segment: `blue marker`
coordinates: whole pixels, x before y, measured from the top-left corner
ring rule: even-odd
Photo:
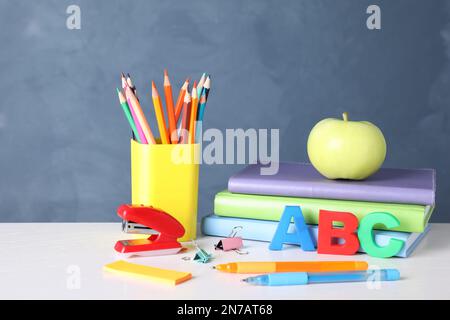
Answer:
[[[345,272],[333,272],[313,273],[299,272],[277,273],[268,274],[244,279],[242,281],[255,285],[272,286],[299,285],[303,285],[313,283],[328,283],[351,282],[380,281],[394,281],[400,279],[400,272],[396,269],[382,269],[378,270],[357,271]]]

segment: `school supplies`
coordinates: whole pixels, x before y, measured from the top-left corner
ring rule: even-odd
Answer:
[[[176,104],[174,105],[172,85],[169,78],[168,71],[164,69],[164,92],[166,105],[167,119],[166,123],[162,101],[154,82],[152,80],[152,97],[158,129],[160,133],[160,139],[158,139],[158,144],[177,144],[182,140],[178,132],[181,131],[182,124],[177,128],[182,112],[186,96],[193,100],[189,108],[186,113],[188,124],[184,126],[187,132],[188,138],[184,138],[182,144],[195,144],[196,138],[196,134],[195,130],[199,107],[199,101],[204,93],[205,97],[202,101],[201,108],[204,109],[208,100],[208,95],[210,91],[210,76],[206,76],[206,73],[202,74],[201,85],[196,85],[191,94],[188,89],[190,78],[186,79],[179,92]],[[137,140],[140,144],[157,144],[143,111],[137,93],[136,87],[133,82],[130,75],[125,76],[125,74],[121,72],[121,84],[128,107],[136,129],[133,131],[132,138]],[[191,115],[192,106],[196,114]]]
[[[311,224],[319,224],[319,211],[323,210],[345,212],[349,212],[355,215],[360,221],[369,214],[375,212],[386,212],[391,214],[399,220],[401,224],[397,227],[389,228],[383,225],[377,225],[376,229],[393,231],[414,232],[420,233],[424,231],[434,207],[412,204],[388,203],[361,201],[351,201],[327,199],[258,195],[231,193],[227,191],[222,191],[216,195],[214,203],[214,213],[220,216],[266,220],[279,221],[286,205],[296,206],[300,206],[306,223]],[[341,223],[335,223],[336,226],[341,226]]]
[[[181,272],[172,270],[164,269],[132,263],[120,260],[115,262],[108,264],[104,266],[104,270],[117,273],[122,273],[127,275],[136,276],[140,278],[144,278],[152,281],[166,283],[164,284],[177,285],[192,278],[192,274],[188,272]]]
[[[204,110],[204,109],[206,106],[206,96],[204,90],[200,98],[199,103],[199,111]],[[198,120],[196,128],[196,138],[195,136],[196,141],[198,141],[200,137],[201,132],[200,131],[202,127],[201,125],[197,125],[203,123],[202,122],[202,121],[198,119]],[[203,118],[203,115],[202,116]]]
[[[125,89],[127,86],[127,81],[125,76],[124,73],[121,73],[121,85],[123,90],[125,90]]]
[[[363,181],[343,180],[339,181],[326,179],[316,171],[311,164],[280,162],[278,172],[274,175],[260,175],[260,169],[265,166],[260,164],[250,165],[230,178],[228,184],[228,191],[235,193],[299,197],[303,198],[332,199],[389,203],[395,203],[416,204],[426,206],[434,206],[435,202],[436,182],[436,173],[434,169],[398,169],[382,168],[372,176]]]
[[[246,219],[230,217],[223,217],[215,215],[210,215],[203,218],[202,225],[202,233],[210,236],[229,237],[229,231],[236,226],[241,226],[242,228],[240,235],[242,239],[260,241],[271,242],[277,229],[278,221],[273,221],[254,219]],[[394,231],[373,230],[373,235],[375,242],[382,247],[389,245],[391,239],[397,239],[404,242],[404,247],[394,256],[405,258],[411,255],[431,228],[428,224],[423,233],[398,232]],[[308,225],[309,232],[314,239],[314,243],[317,244],[318,234],[318,225]],[[294,223],[291,223],[288,230],[289,233],[293,233],[295,229]],[[335,239],[339,245],[344,243],[344,239]],[[360,252],[365,252],[361,245],[358,250]]]
[[[126,85],[125,90],[125,94],[127,102],[128,105],[136,126],[138,134],[136,137],[139,137],[140,142],[146,144],[148,143],[144,133],[142,129],[142,127],[139,121],[139,119],[135,110],[136,106],[133,105],[131,101],[131,91],[128,86],[129,85]]]
[[[180,143],[188,143],[189,135],[188,131],[189,129],[190,118],[191,108],[191,97],[189,93],[185,95],[184,99],[182,115],[180,130]]]
[[[126,83],[127,81],[127,86],[131,89],[133,93],[136,97],[139,100],[137,96],[137,90],[132,81],[130,74],[127,74]]]
[[[186,233],[179,241],[189,241],[196,238],[197,218],[199,164],[198,157],[200,153],[200,144],[141,144],[134,140],[131,140],[131,192],[133,204],[141,204],[158,208],[168,213],[180,222],[185,229]]]
[[[147,235],[154,234],[158,234],[160,233],[146,226],[132,221],[122,220],[122,230],[124,233],[133,234],[142,234]]]
[[[204,89],[206,96],[206,100],[208,101],[209,94],[211,87],[211,81],[210,77],[211,77],[209,74],[206,80],[204,85]]]
[[[119,97],[120,104],[123,110],[131,128],[133,132],[133,133],[138,141],[139,142],[141,142],[140,139],[133,117],[130,111],[130,109],[127,103],[126,99],[123,95],[121,91],[117,88],[118,97]]]
[[[165,68],[164,73],[164,90],[166,105],[167,112],[169,125],[169,136],[171,143],[175,143],[174,144],[178,143],[178,138],[176,124],[174,104],[173,100],[172,87],[170,83],[170,82],[167,70]]]
[[[145,256],[166,255],[178,253],[182,248],[181,244],[176,240],[185,234],[185,229],[175,218],[163,211],[152,207],[125,205],[121,205],[117,211],[118,216],[127,221],[131,221],[145,226],[159,233],[153,234],[147,239],[121,240],[116,243],[115,250],[119,253],[127,257],[140,256]]]
[[[132,106],[137,117],[137,119],[141,127],[147,141],[149,143],[155,144],[156,142],[152,133],[149,125],[143,112],[139,102],[135,95],[130,88],[131,87],[127,87],[126,90],[126,95],[130,102]],[[144,141],[144,139],[140,138]]]
[[[243,246],[243,242],[242,238],[238,237],[228,237],[230,238],[223,239],[218,242],[215,246],[215,249],[224,251],[237,250],[241,249]]]
[[[155,113],[160,134],[161,140],[163,144],[169,144],[170,142],[166,125],[164,117],[164,114],[160,97],[155,84],[153,80],[152,83],[152,98],[155,111]]]
[[[260,273],[283,272],[310,272],[343,271],[364,270],[368,270],[368,263],[364,261],[292,261],[288,262],[239,262],[216,265],[214,268],[219,271],[230,273]]]
[[[238,230],[243,229],[241,228],[243,227],[239,226],[237,227],[233,227],[231,232],[226,239],[221,240],[215,245],[215,249],[218,250],[228,251],[232,250],[239,251],[243,246],[243,241],[241,237],[236,237]]]
[[[212,256],[211,254],[207,253],[204,249],[198,248],[198,250],[195,255],[193,260],[198,262],[201,263],[208,263],[210,260]]]
[[[396,269],[381,269],[377,270],[357,271],[349,272],[315,273],[299,272],[277,273],[263,275],[254,277],[250,277],[242,280],[244,282],[255,285],[270,286],[302,285],[314,283],[330,283],[353,282],[380,281],[395,281],[400,279],[400,272]]]
[[[202,93],[203,88],[205,80],[206,80],[206,73],[203,73],[198,83],[197,88],[197,95],[200,99],[200,97]]]
[[[204,87],[204,89],[202,93],[202,97],[205,96],[203,103],[202,102],[201,100],[198,113],[198,121],[203,121],[205,109],[206,109],[206,102],[207,102],[210,89],[210,78],[209,75],[205,82]]]
[[[180,114],[181,114],[184,101],[186,94],[186,92],[188,92],[189,79],[190,78],[186,79],[179,93],[175,108],[175,119],[177,124],[179,121]]]
[[[189,125],[189,143],[194,145],[195,141],[195,126],[197,118],[198,106],[197,85],[195,81],[192,89],[191,104],[190,124]]]

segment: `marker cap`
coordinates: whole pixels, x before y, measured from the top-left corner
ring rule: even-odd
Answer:
[[[400,279],[400,274],[399,270],[395,269],[386,269],[384,270],[385,274],[385,280],[388,281],[395,281]]]

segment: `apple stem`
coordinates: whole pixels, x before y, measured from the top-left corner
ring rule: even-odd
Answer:
[[[349,113],[345,112],[342,114],[343,118],[344,121],[348,121],[348,114]]]

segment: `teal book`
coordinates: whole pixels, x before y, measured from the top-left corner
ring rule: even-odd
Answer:
[[[369,214],[375,212],[384,212],[389,213],[396,217],[400,222],[400,226],[390,229],[391,231],[412,232],[419,233],[423,232],[433,211],[434,206],[428,205],[409,204],[399,203],[388,203],[361,201],[340,200],[276,196],[258,195],[231,193],[227,191],[222,191],[216,195],[214,203],[214,214],[221,216],[251,219],[279,221],[286,205],[301,207],[306,223],[311,224],[318,224],[319,214],[320,210],[324,210],[344,212],[349,212],[355,215],[359,221]],[[376,229],[383,229],[384,225],[377,225]]]
[[[241,237],[245,240],[249,240],[271,242],[279,222],[271,221],[224,217],[214,215],[210,215],[202,219],[202,233],[205,235],[221,237],[228,237],[233,228],[237,227],[241,227],[237,236]],[[398,239],[404,241],[405,244],[400,252],[395,256],[405,258],[410,256],[418,245],[429,231],[430,227],[428,224],[423,233],[414,233],[376,230],[373,231],[376,243],[381,246],[387,245],[391,239]],[[308,225],[310,233],[313,237],[316,245],[318,234],[318,225]],[[287,232],[295,232],[295,226],[292,222]],[[360,246],[358,252],[365,252]]]

